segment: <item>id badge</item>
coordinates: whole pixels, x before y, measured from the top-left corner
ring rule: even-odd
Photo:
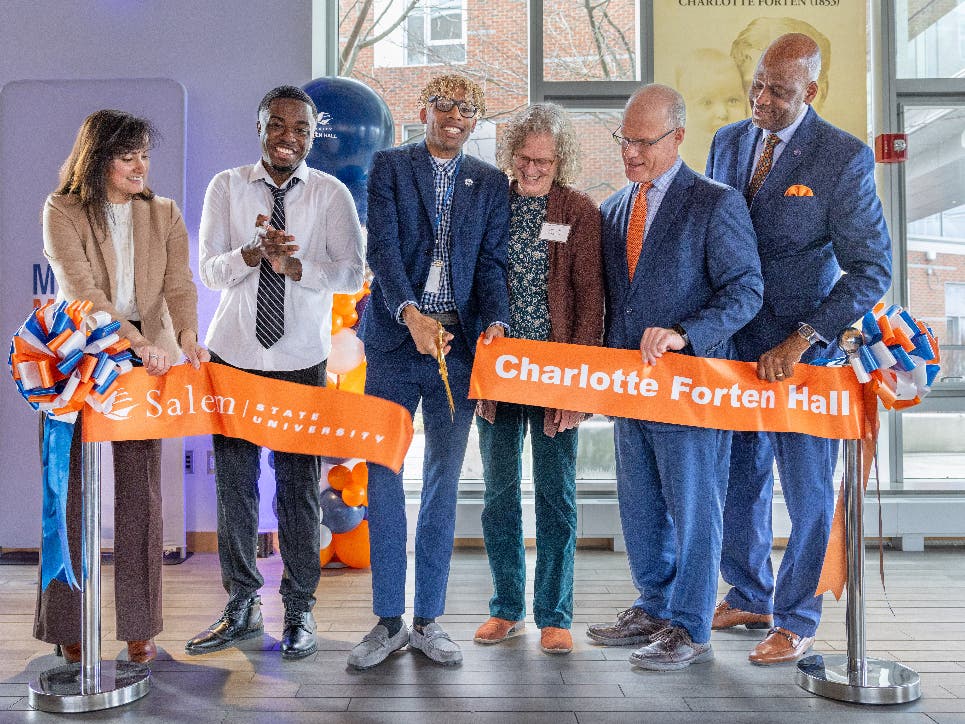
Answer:
[[[441,260],[437,260],[431,264],[424,291],[430,293],[438,293],[440,288],[442,268],[443,265]]]
[[[545,222],[542,225],[539,239],[560,243],[564,243],[567,241],[571,226],[567,224],[561,224]]]

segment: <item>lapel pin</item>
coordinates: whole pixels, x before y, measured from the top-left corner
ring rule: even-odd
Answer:
[[[473,180],[470,178],[466,178],[464,181],[465,186],[470,187],[473,185]]]
[[[802,152],[800,148],[795,148],[793,152],[793,155],[797,157],[798,156],[800,156]]]

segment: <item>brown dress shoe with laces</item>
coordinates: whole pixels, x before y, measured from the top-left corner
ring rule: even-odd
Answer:
[[[67,663],[78,663],[81,659],[81,642],[70,644],[60,644],[61,653]]]
[[[769,629],[773,624],[773,617],[769,614],[758,614],[745,611],[732,606],[723,599],[717,606],[714,613],[712,623],[712,630],[719,630],[743,625],[748,629]]]
[[[541,629],[541,638],[540,647],[543,652],[549,654],[567,654],[571,652],[573,648],[573,642],[571,633],[568,629],[553,627],[545,627]]]
[[[777,627],[771,629],[765,639],[758,644],[748,658],[754,664],[763,666],[796,661],[804,656],[811,648],[814,642],[814,637],[803,637],[783,628]]]
[[[669,621],[652,617],[642,609],[637,607],[632,607],[618,614],[615,623],[590,624],[587,629],[587,636],[594,641],[608,646],[643,645],[649,644],[651,636],[669,625]]]
[[[157,648],[152,638],[147,640],[137,640],[127,642],[128,657],[131,662],[138,663],[146,663],[155,659],[157,655]]]
[[[522,632],[525,628],[525,623],[522,621],[513,621],[491,616],[487,621],[478,628],[473,639],[477,643],[489,645],[499,643]]]

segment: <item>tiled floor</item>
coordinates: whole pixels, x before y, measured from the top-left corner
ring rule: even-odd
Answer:
[[[318,594],[319,653],[299,662],[282,662],[277,649],[283,612],[276,592],[281,569],[278,557],[259,562],[265,577],[266,637],[204,657],[187,657],[182,643],[213,620],[225,602],[215,555],[196,555],[181,565],[164,568],[165,629],[157,641],[163,652],[153,666],[153,688],[146,698],[122,708],[98,713],[57,717],[28,710],[25,684],[43,670],[59,664],[50,647],[31,638],[36,569],[28,566],[0,566],[0,722],[83,720],[155,722],[271,722],[528,722],[559,724],[591,722],[745,723],[930,722],[965,724],[965,550],[930,550],[924,553],[886,552],[887,587],[894,615],[888,610],[877,574],[877,553],[869,548],[867,586],[869,655],[903,662],[921,673],[923,697],[915,703],[888,707],[850,705],[817,698],[794,684],[795,667],[757,668],[745,659],[761,632],[735,631],[714,633],[715,661],[680,672],[658,674],[631,669],[626,659],[631,650],[594,647],[583,635],[587,623],[610,618],[634,598],[623,554],[579,550],[576,567],[575,651],[569,656],[549,657],[538,650],[538,632],[530,621],[528,633],[499,646],[484,647],[472,643],[474,628],[486,618],[491,583],[483,551],[458,550],[452,565],[447,612],[441,622],[463,646],[465,662],[455,669],[438,668],[419,654],[403,650],[373,671],[358,673],[345,668],[346,651],[372,626],[369,574],[364,570],[325,570]],[[816,649],[825,653],[845,650],[844,602],[827,602]],[[104,567],[104,656],[121,656],[122,644],[113,640],[112,568]]]

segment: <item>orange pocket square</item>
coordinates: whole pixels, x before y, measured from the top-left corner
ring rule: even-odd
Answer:
[[[784,194],[786,196],[814,196],[812,189],[805,185],[796,184],[787,188]]]

